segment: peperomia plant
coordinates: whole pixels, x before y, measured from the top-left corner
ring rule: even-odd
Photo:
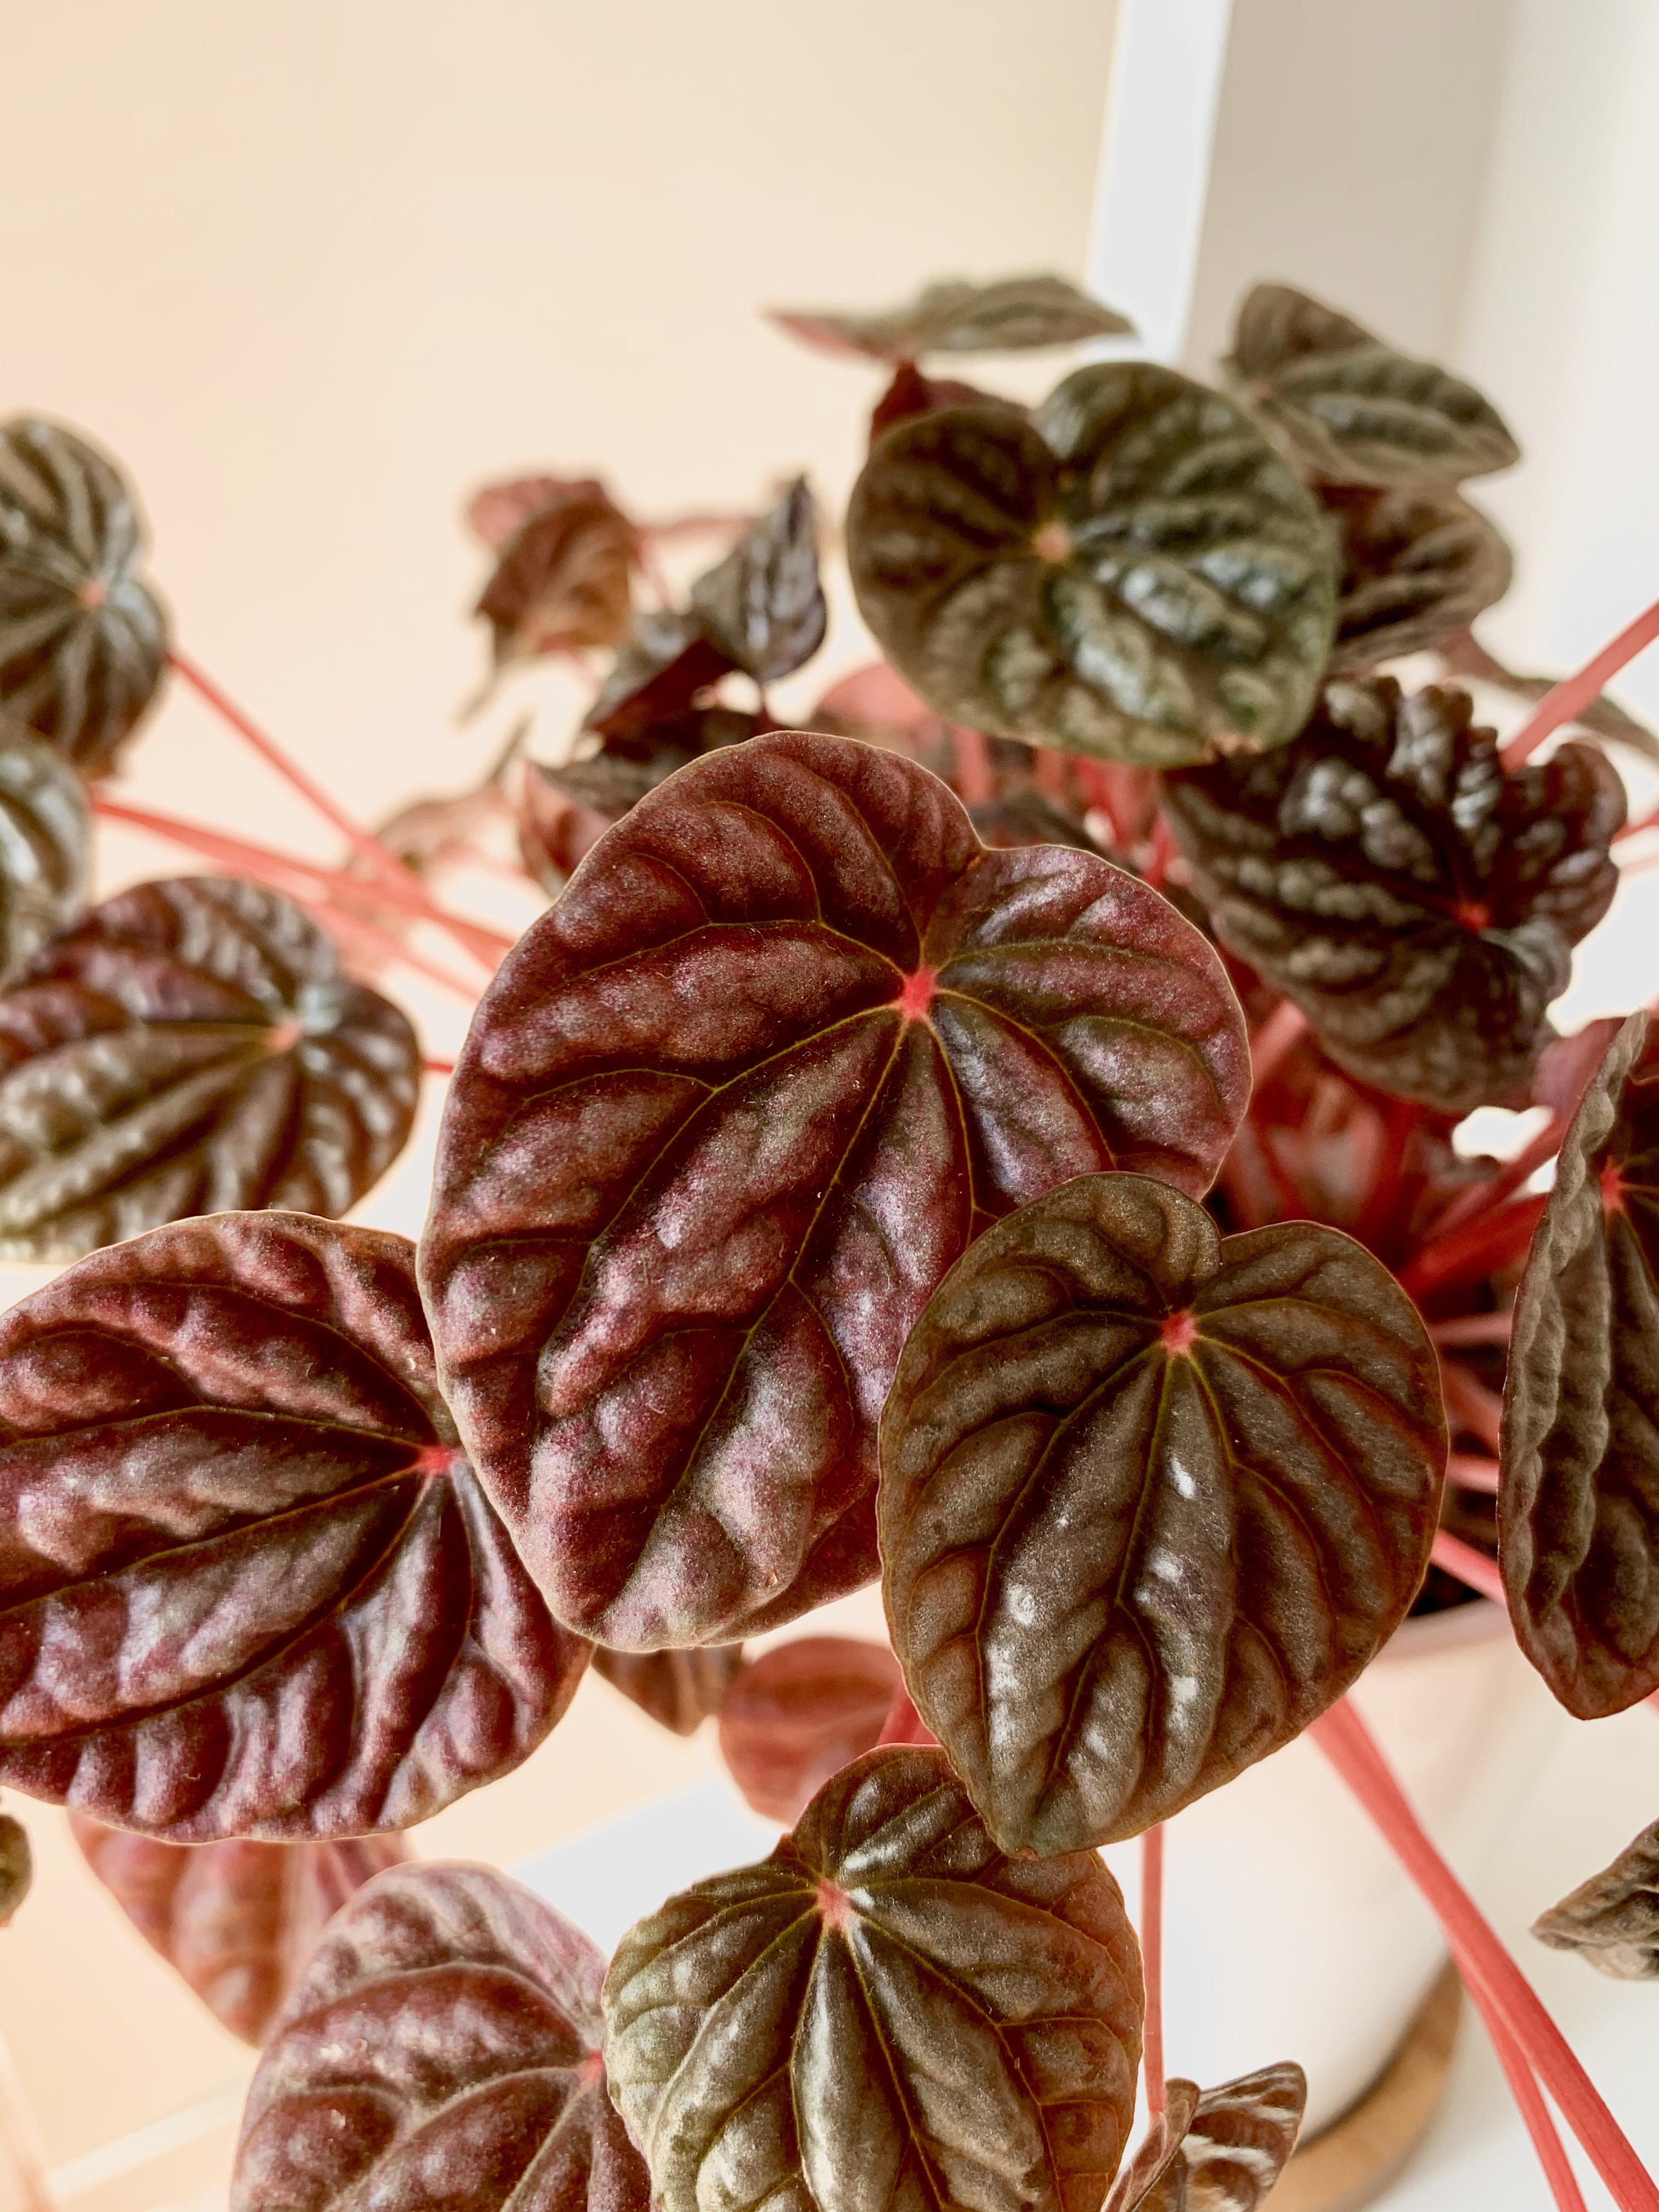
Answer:
[[[1407,1615],[1504,1590],[1525,1652],[1575,1713],[1610,1713],[1659,1689],[1659,1133],[1645,1013],[1557,1038],[1548,1009],[1615,892],[1626,793],[1602,744],[1659,750],[1599,685],[1659,629],[1656,610],[1567,685],[1511,676],[1468,633],[1509,580],[1508,549],[1460,487],[1517,454],[1485,397],[1284,286],[1246,301],[1223,393],[1146,362],[1085,365],[1034,410],[927,371],[927,359],[1122,335],[1123,319],[1050,276],[935,286],[889,314],[780,314],[793,335],[890,371],[846,525],[853,585],[887,661],[842,678],[799,731],[777,726],[769,692],[812,659],[827,629],[811,493],[797,479],[763,516],[640,523],[596,479],[530,475],[477,495],[494,681],[528,658],[611,652],[576,737],[547,761],[512,743],[477,790],[406,808],[377,836],[349,822],[168,640],[119,475],[74,434],[32,420],[0,430],[0,1251],[72,1264],[0,1321],[0,1779],[71,1808],[84,1851],[147,1936],[237,2031],[263,2043],[233,2191],[240,2212],[447,2203],[556,2212],[1255,2207],[1292,2154],[1306,2084],[1289,2060],[1209,2090],[1162,2076],[1159,1994],[1097,1847],[1158,1825],[1310,1728],[1438,1911],[1553,2179],[1565,2172],[1541,2082],[1629,2212],[1659,2205],[1628,2144],[1411,1815],[1344,1693]],[[604,1959],[550,1908],[491,1869],[404,1861],[401,1832],[525,1759],[556,1725],[588,1663],[669,1729],[718,1726],[738,1785],[789,1831],[769,1860],[675,1896]],[[334,868],[121,804],[106,778],[169,666],[312,797],[349,845]],[[422,1245],[341,1221],[406,1140],[423,1055],[380,983],[404,965],[465,991],[450,957],[492,971],[452,1077]],[[1611,1971],[1652,1973],[1651,1835],[1540,1923]],[[551,904],[515,943],[445,900],[447,864],[502,822]],[[91,814],[143,823],[237,874],[138,885],[82,912]],[[830,1636],[741,1647],[880,1576],[892,1648]],[[1510,1164],[1456,1149],[1470,1109],[1537,1103],[1549,1129]],[[1506,747],[1447,679],[1462,673],[1542,702]],[[680,594],[662,581],[663,548],[702,535],[719,556]],[[27,1884],[26,1839],[6,1815],[0,1911]],[[1430,653],[1440,682],[1407,690],[1380,664]],[[1125,2164],[1144,2044],[1150,2132]]]

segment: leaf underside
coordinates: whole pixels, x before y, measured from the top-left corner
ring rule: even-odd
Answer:
[[[541,654],[617,646],[628,635],[632,613],[630,571],[634,551],[634,530],[599,485],[574,485],[529,514],[501,548],[498,565],[477,604],[477,612],[490,624],[496,666]]]
[[[658,1723],[679,1735],[693,1735],[704,1721],[719,1712],[743,1663],[742,1646],[735,1644],[690,1650],[671,1650],[643,1654],[596,1650],[592,1662],[594,1670]]]
[[[1607,1868],[1597,1874],[1538,1918],[1532,1933],[1551,1948],[1577,1952],[1599,1972],[1614,1979],[1659,1979],[1659,1825],[1658,1821],[1642,1831]]]
[[[1250,2073],[1200,2094],[1195,2084],[1178,2078],[1165,2084],[1165,2111],[1115,2185],[1106,2212],[1255,2212],[1276,2185],[1295,2148],[1306,2102],[1306,2077],[1300,2065],[1283,2062]]]
[[[895,310],[864,315],[837,311],[775,310],[771,319],[792,334],[822,350],[892,362],[912,361],[934,352],[966,353],[1024,350],[1074,343],[1095,337],[1133,334],[1129,320],[1053,274],[1038,274],[978,283],[951,279],[928,285],[915,298]]]
[[[896,1661],[885,1645],[853,1638],[825,1636],[803,1638],[778,1646],[747,1664],[728,1692],[720,1717],[720,1747],[728,1770],[751,1809],[791,1826],[835,1772],[877,1746],[902,1678]]]

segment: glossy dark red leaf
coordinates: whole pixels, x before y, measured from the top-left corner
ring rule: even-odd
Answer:
[[[1201,2094],[1193,2082],[1177,2078],[1165,2084],[1165,2109],[1113,2189],[1106,2212],[1256,2212],[1279,2180],[1296,2146],[1306,2100],[1306,2078],[1300,2065],[1286,2063],[1262,2069]]]
[[[1021,416],[1029,411],[1018,404],[953,379],[933,379],[924,376],[910,359],[898,361],[891,380],[872,409],[870,427],[871,445],[898,423],[922,415],[963,405],[1003,404]]]
[[[727,1693],[720,1717],[720,1751],[729,1771],[748,1804],[765,1817],[792,1826],[820,1789],[842,1767],[877,1746],[902,1678],[897,1662],[886,1645],[842,1637],[808,1637],[777,1646],[745,1665]]]
[[[376,1231],[269,1212],[222,1216],[161,1230],[83,1261],[0,1319],[0,1779],[119,1826],[179,1842],[327,1838],[409,1826],[526,1759],[564,1710],[589,1654],[550,1619],[459,1449],[440,1395],[406,1241]]]
[[[586,717],[583,726],[615,739],[638,739],[660,724],[689,714],[702,696],[738,665],[732,654],[710,635],[699,617],[689,611],[652,611],[639,615],[628,640],[622,647]]]
[[[1057,276],[1037,273],[977,283],[960,279],[936,281],[900,307],[872,314],[825,310],[774,310],[769,318],[791,335],[823,352],[890,361],[911,360],[933,352],[969,353],[1023,350],[1079,343],[1092,337],[1134,334],[1129,320]]]
[[[1140,1832],[1289,1741],[1344,1692],[1404,1618],[1427,1568],[1447,1452],[1434,1352],[1415,1310],[1380,1261],[1334,1230],[1297,1221],[1222,1240],[1205,1209],[1162,1182],[1121,1174],[1078,1178],[988,1231],[946,1278],[908,1339],[883,1420],[880,1531],[887,1614],[911,1694],[1004,1850],[1075,1850]]]
[[[1610,1865],[1578,1887],[1534,1922],[1532,1934],[1552,1948],[1577,1952],[1599,1972],[1618,1980],[1659,1979],[1659,1821],[1643,1830]]]
[[[597,1649],[593,1659],[594,1670],[664,1727],[682,1736],[694,1734],[705,1720],[720,1712],[744,1662],[741,1644],[687,1650],[674,1650],[641,1654]]]
[[[1386,489],[1323,485],[1319,497],[1339,532],[1340,563],[1333,670],[1340,674],[1361,674],[1387,660],[1439,646],[1504,596],[1512,578],[1512,558],[1503,537],[1486,517],[1452,492],[1419,487]]]
[[[71,1826],[82,1856],[145,1941],[171,1965],[223,2026],[245,2040],[258,2045],[332,1915],[367,1880],[407,1858],[407,1846],[397,1837],[372,1837],[335,1842],[277,1844],[240,1839],[185,1846],[111,1828],[85,1814],[71,1814]]]
[[[268,1206],[333,1216],[344,1212],[385,1171],[406,1142],[417,1101],[422,1053],[410,1024],[392,1003],[343,974],[333,945],[301,909],[280,894],[243,881],[193,877],[140,885],[107,900],[40,951],[0,1000],[0,1258],[63,1261],[185,1215]]]
[[[649,2179],[607,2097],[600,2048],[603,1956],[588,1939],[525,1887],[487,1867],[437,1863],[396,1869],[369,1883],[334,1920],[276,2024],[249,2092],[230,2190],[230,2212],[649,2212]]]
[[[793,481],[774,507],[752,523],[725,557],[691,586],[690,607],[709,636],[758,685],[780,680],[808,660],[822,643],[827,625],[827,607],[818,576],[816,507],[805,477]]]
[[[1391,679],[1331,683],[1305,732],[1280,752],[1166,775],[1166,813],[1221,941],[1304,1012],[1329,1055],[1357,1079],[1396,1096],[1461,1115],[1480,1103],[1523,1103],[1538,1052],[1550,1035],[1547,1009],[1568,981],[1571,947],[1605,915],[1619,878],[1608,848],[1626,814],[1623,785],[1598,750],[1573,743],[1513,773],[1504,773],[1493,731],[1474,725],[1466,694],[1430,688],[1407,698]]]
[[[903,1340],[937,1282],[980,1225],[1075,1173],[1122,1164],[1201,1192],[1242,1114],[1249,1079],[1238,1008],[1211,947],[1154,892],[1094,855],[1056,849],[987,853],[945,787],[908,761],[842,739],[786,732],[706,757],[648,795],[592,852],[560,900],[509,954],[480,1007],[450,1091],[421,1267],[447,1391],[483,1477],[556,1613],[580,1632],[620,1649],[732,1640],[782,1622],[874,1575],[875,1426]]]
[[[877,1750],[834,1778],[767,1862],[698,1884],[624,1936],[607,1976],[605,2056],[615,2100],[650,2167],[658,2212],[767,2205],[776,2212],[871,2212],[877,2207],[993,2207],[1032,2212],[1096,2212],[1119,2164],[1133,2108],[1141,2027],[1141,1963],[1115,1881],[1091,1853],[1038,1863],[1000,1856],[938,1750]]]
[[[1505,1384],[1501,1452],[1500,1558],[1516,1638],[1559,1699],[1583,1719],[1620,1711],[1659,1689],[1659,1060],[1644,1013],[1626,1023],[1589,1085],[1569,1127],[1517,1296]]]
[[[559,498],[536,509],[505,542],[495,569],[477,604],[477,612],[490,624],[496,666],[541,654],[618,645],[628,635],[631,619],[631,568],[635,538],[632,526],[601,489]]]

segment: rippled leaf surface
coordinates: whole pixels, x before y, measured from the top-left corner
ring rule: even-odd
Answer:
[[[1578,1952],[1597,1972],[1618,1979],[1659,1979],[1659,1821],[1640,1832],[1612,1863],[1538,1918],[1531,1932],[1550,1948]]]
[[[64,1261],[183,1216],[270,1205],[331,1216],[345,1212],[398,1157],[411,1127],[420,1082],[420,1047],[410,1023],[392,1003],[342,974],[334,947],[302,911],[280,894],[235,879],[191,878],[143,884],[102,902],[77,927],[44,948],[0,999],[0,1259]]]
[[[802,310],[774,310],[770,319],[797,337],[823,351],[898,362],[939,352],[966,353],[1024,350],[1079,343],[1092,337],[1134,334],[1129,320],[1055,275],[1040,274],[977,283],[957,279],[933,283],[898,308],[873,313]]]
[[[1580,1717],[1598,1717],[1629,1706],[1659,1687],[1659,1062],[1644,1013],[1626,1023],[1586,1091],[1559,1154],[1556,1175],[1518,1291],[1506,1381],[1501,1455],[1500,1553],[1512,1620],[1522,1647],[1562,1703]]]
[[[823,643],[828,613],[818,575],[816,509],[806,481],[799,477],[774,507],[751,525],[723,560],[695,582],[690,606],[714,641],[758,684],[777,681],[805,663]]]
[[[1380,1262],[1337,1231],[1296,1221],[1221,1240],[1205,1210],[1166,1185],[1123,1175],[1079,1178],[988,1230],[951,1273],[909,1337],[883,1421],[880,1532],[887,1614],[911,1695],[1005,1850],[1075,1850],[1139,1833],[1287,1742],[1345,1691],[1404,1617],[1428,1566],[1447,1449],[1434,1356],[1415,1310]]]
[[[0,981],[9,980],[47,941],[74,921],[84,902],[91,868],[92,825],[85,791],[78,774],[53,748],[0,714]]]
[[[145,1940],[170,1964],[224,2027],[249,2043],[259,2045],[331,1917],[362,1884],[408,1856],[400,1838],[387,1837],[289,1844],[239,1840],[184,1846],[111,1828],[83,1814],[70,1814],[74,1836],[88,1864]]]
[[[185,1843],[237,1835],[302,1840],[406,1826],[521,1762],[568,1703],[588,1651],[553,1625],[461,1454],[439,1394],[405,1239],[298,1216],[258,1212],[177,1224],[90,1257],[0,1318],[0,1780],[127,1828]]]
[[[1193,2082],[1177,2079],[1166,2083],[1165,2112],[1114,2188],[1108,2212],[1255,2212],[1277,2182],[1295,2147],[1306,2101],[1306,2076],[1297,2063],[1282,2063],[1262,2069],[1201,2094]]]
[[[230,2192],[231,2212],[354,2212],[368,2206],[401,2212],[441,2207],[492,2212],[648,2212],[649,2179],[607,2098],[600,2050],[603,1956],[586,1936],[524,1886],[484,1866],[436,1863],[394,1870],[366,1887],[335,1920],[277,2022],[249,2090]]]
[[[734,1644],[702,1649],[664,1650],[641,1654],[598,1649],[593,1656],[594,1669],[661,1725],[681,1735],[691,1735],[705,1720],[720,1711],[743,1664],[742,1646]]]
[[[477,1465],[555,1613],[579,1632],[620,1649],[738,1640],[872,1577],[876,1422],[905,1336],[942,1273],[984,1223],[1074,1173],[1121,1164],[1203,1190],[1242,1113],[1249,1084],[1241,1017],[1212,949],[1152,891],[1097,857],[1067,849],[988,853],[945,786],[911,763],[841,738],[783,733],[709,756],[651,793],[591,853],[558,903],[509,953],[480,1007],[450,1090],[422,1268],[447,1389]]]
[[[945,716],[970,726],[1152,767],[1196,761],[1218,744],[1279,745],[1296,734],[1313,704],[1333,635],[1335,578],[1326,522],[1304,486],[1245,418],[1222,397],[1169,370],[1146,364],[1098,364],[1070,375],[1025,422],[1002,409],[963,407],[903,422],[880,441],[855,486],[848,519],[848,557],[860,610],[894,667]]]
[[[496,666],[541,654],[618,645],[629,634],[631,617],[630,569],[635,544],[632,526],[600,489],[580,487],[543,505],[526,520],[503,545],[496,568],[478,602],[477,612],[490,624]]]
[[[613,2097],[650,2167],[659,2212],[764,2204],[775,2212],[869,2212],[872,2207],[985,2206],[995,2212],[1095,2212],[1118,2165],[1133,2109],[1141,2026],[1140,1957],[1114,1880],[1092,1854],[1037,1863],[1000,1856],[938,1750],[877,1750],[834,1778],[767,1862],[695,1886],[624,1936],[605,1981],[606,2055]]]
[[[1289,286],[1262,283],[1249,294],[1239,314],[1232,354],[1222,366],[1230,387],[1313,474],[1334,483],[1383,486],[1448,486],[1512,465],[1521,451],[1498,413],[1476,388],[1434,365],[1402,356],[1353,320]]]
[[[1341,568],[1333,668],[1338,674],[1361,674],[1385,660],[1437,647],[1504,596],[1512,578],[1512,560],[1506,544],[1489,520],[1451,492],[1416,488],[1383,489],[1332,486],[1320,495],[1340,533]]]
[[[730,1690],[720,1717],[721,1756],[748,1804],[763,1815],[791,1826],[831,1776],[878,1744],[902,1678],[896,1661],[884,1645],[865,1640],[837,1637],[808,1637],[775,1647],[746,1665]]]
[[[1506,775],[1492,731],[1473,725],[1466,694],[1429,688],[1407,699],[1390,679],[1332,683],[1309,730],[1281,753],[1167,776],[1165,811],[1221,940],[1304,1011],[1331,1058],[1364,1083],[1445,1111],[1463,1113],[1481,1103],[1520,1103],[1548,1029],[1547,1007],[1568,982],[1571,948],[1605,915],[1619,878],[1608,848],[1626,814],[1622,783],[1596,749],[1573,744]]]
[[[107,774],[158,688],[167,651],[167,620],[161,605],[137,573],[143,548],[142,527],[131,495],[110,462],[82,440],[58,425],[24,416],[0,425],[0,704],[92,777]]]

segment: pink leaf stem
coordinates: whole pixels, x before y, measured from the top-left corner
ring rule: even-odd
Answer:
[[[1443,1397],[1454,1428],[1466,1429],[1495,1454],[1500,1449],[1502,1399],[1461,1364],[1442,1356],[1439,1361]]]
[[[455,1066],[454,1061],[432,1059],[423,1060],[424,1072],[428,1074],[440,1077],[447,1077],[453,1075]]]
[[[1544,1194],[1532,1194],[1512,1200],[1427,1241],[1398,1273],[1401,1286],[1419,1304],[1431,1294],[1460,1286],[1522,1261],[1546,1204]]]
[[[894,1696],[893,1701],[878,1741],[878,1747],[900,1746],[937,1747],[938,1739],[921,1719],[906,1686],[902,1682]]]
[[[1308,1028],[1306,1016],[1291,1000],[1284,1000],[1273,1011],[1256,1030],[1250,1042],[1254,1085],[1259,1086],[1269,1078]]]
[[[1476,2001],[1477,2005],[1553,2194],[1559,2212],[1585,2212],[1584,2199],[1526,2054],[1501,2014]]]
[[[952,725],[951,731],[957,787],[963,804],[970,807],[988,803],[993,799],[995,788],[987,739],[983,732],[963,726]]]
[[[1500,1467],[1498,1458],[1453,1451],[1448,1459],[1447,1480],[1460,1486],[1496,1496],[1499,1487]]]
[[[1474,1546],[1443,1528],[1434,1535],[1431,1555],[1435,1564],[1484,1597],[1501,1606],[1505,1603],[1501,1572],[1497,1562]]]
[[[1525,762],[1547,738],[1597,697],[1611,678],[1659,636],[1659,603],[1656,599],[1577,672],[1552,688],[1502,750],[1502,761],[1506,769],[1513,769]]]
[[[1146,1831],[1141,1837],[1141,1901],[1139,1933],[1142,1956],[1145,1998],[1143,2035],[1143,2078],[1149,2118],[1155,2119],[1164,2112],[1165,2070],[1162,2014],[1164,1832],[1161,1823]]]
[[[1513,1310],[1508,1307],[1498,1311],[1458,1316],[1425,1324],[1431,1342],[1440,1348],[1507,1344],[1512,1334]]]
[[[1437,1237],[1471,1218],[1478,1218],[1505,1200],[1534,1173],[1559,1152],[1571,1117],[1554,1118],[1498,1174],[1460,1194],[1443,1212],[1435,1229]]]

